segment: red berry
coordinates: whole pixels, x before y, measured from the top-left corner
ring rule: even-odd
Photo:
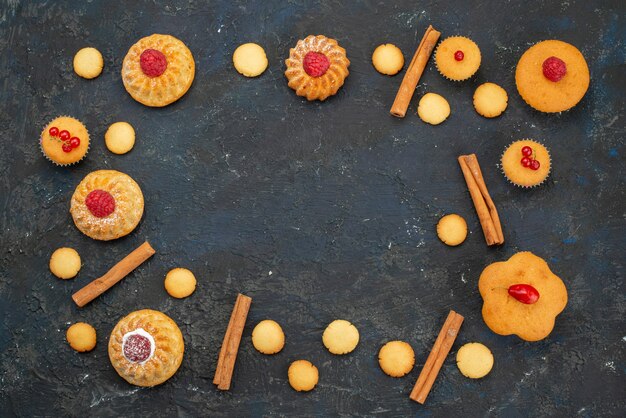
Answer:
[[[103,190],[97,189],[90,192],[85,199],[85,203],[90,212],[95,216],[99,218],[105,217],[111,214],[115,209],[115,200],[111,194]]]
[[[73,148],[72,147],[68,142],[64,142],[62,146],[62,150],[66,153],[67,153],[71,152]]]
[[[565,75],[567,71],[565,62],[557,57],[551,56],[544,61],[542,67],[544,76],[553,82],[557,82],[562,79]]]
[[[528,157],[526,157],[526,156],[522,158],[520,162],[523,167],[530,167],[531,165],[532,160]]]
[[[527,304],[533,304],[537,302],[540,296],[536,288],[530,285],[526,284],[514,284],[509,287],[508,290],[509,295],[522,303]]]
[[[58,135],[59,135],[59,129],[56,127],[51,127],[49,130],[49,134],[54,137]]]
[[[77,137],[72,137],[69,141],[70,144],[72,148],[77,148],[80,144],[80,139]]]
[[[464,59],[464,55],[463,51],[459,50],[458,50],[454,53],[454,57],[456,61],[462,61]]]
[[[123,354],[129,361],[134,362],[140,363],[147,360],[149,358],[151,351],[151,342],[146,336],[138,334],[132,334],[124,341],[123,346]]]
[[[524,146],[521,150],[523,156],[530,157],[532,154],[532,148],[528,146]]]
[[[531,163],[530,168],[533,170],[538,170],[540,168],[540,164],[538,160],[532,160]]]
[[[140,56],[140,66],[144,74],[149,77],[157,77],[164,73],[168,65],[167,60],[164,54],[160,51],[153,49],[145,49]]]
[[[314,77],[319,77],[325,74],[328,69],[330,65],[330,61],[324,54],[317,52],[308,52],[305,56],[303,60],[303,67],[305,71],[309,76]]]
[[[69,140],[71,136],[68,130],[63,130],[59,132],[59,138],[64,141]]]

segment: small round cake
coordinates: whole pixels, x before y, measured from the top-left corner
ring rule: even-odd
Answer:
[[[297,360],[290,364],[288,371],[288,380],[293,389],[300,392],[302,391],[306,392],[312,390],[317,384],[319,380],[319,373],[317,367],[307,360]]]
[[[460,36],[448,37],[440,43],[435,52],[435,63],[438,70],[444,77],[454,81],[461,81],[466,80],[473,76],[480,67],[481,59],[480,49],[471,39]]]
[[[518,186],[527,188],[534,187],[543,183],[550,173],[551,167],[551,161],[549,152],[542,144],[530,139],[526,139],[512,142],[504,152],[501,158],[501,165],[503,173],[510,182]]]
[[[359,341],[359,333],[357,329],[353,324],[346,320],[337,319],[330,323],[325,330],[322,336],[322,340],[324,345],[332,354],[341,355],[350,353],[355,349]]]
[[[138,224],[142,216],[144,207],[144,199],[140,187],[130,176],[115,170],[98,170],[87,175],[77,187],[72,197],[70,211],[77,228],[86,235],[97,240],[112,240],[126,235],[133,231]]]
[[[87,352],[94,349],[97,341],[96,330],[89,324],[82,322],[78,322],[70,326],[66,332],[66,339],[71,347],[78,352]]]
[[[66,166],[74,164],[82,160],[89,150],[89,134],[85,126],[78,120],[72,117],[66,116],[62,116],[54,119],[46,125],[41,134],[40,141],[41,150],[47,159],[60,166]]]
[[[403,341],[390,341],[381,348],[378,355],[379,364],[384,373],[392,377],[401,377],[409,373],[413,368],[415,361],[415,356],[412,347],[407,343]]]
[[[560,112],[567,110],[575,106],[584,96],[588,88],[590,80],[589,70],[585,59],[580,51],[573,45],[557,40],[547,40],[538,43],[531,47],[522,55],[517,65],[515,76],[518,91],[526,103],[538,111],[549,113]]]
[[[195,77],[195,63],[192,53],[182,41],[170,35],[154,34],[141,39],[130,48],[124,59],[121,75],[125,87],[129,94],[137,101],[147,106],[156,107],[163,107],[176,101],[188,91]]]
[[[49,267],[52,273],[57,277],[64,280],[73,278],[77,275],[81,267],[81,258],[77,251],[72,248],[65,247],[54,250],[49,262]]]
[[[508,96],[505,90],[497,84],[488,82],[479,86],[475,91],[473,98],[474,107],[477,113],[486,118],[493,118],[501,115],[507,107],[508,103]]]
[[[239,73],[247,77],[256,77],[262,74],[268,68],[268,60],[264,49],[259,45],[255,43],[247,43],[239,46],[233,54],[233,64]]]
[[[76,74],[85,79],[92,79],[98,77],[102,71],[104,63],[102,55],[98,50],[92,47],[86,47],[78,51],[74,57],[73,62],[73,67]]]
[[[253,330],[252,335],[252,342],[254,347],[263,354],[275,354],[281,351],[285,343],[285,336],[283,331],[279,324],[272,320],[263,320],[257,324]]]
[[[396,46],[392,44],[382,44],[375,49],[372,55],[372,63],[376,70],[382,74],[392,76],[398,73],[404,65],[404,57],[400,49]]]
[[[108,351],[110,360],[117,373],[129,383],[139,386],[155,386],[164,382],[175,374],[182,362],[184,351],[184,341],[181,331],[173,320],[161,312],[153,310],[145,309],[131,313],[119,321],[113,330],[109,340]]]
[[[311,35],[303,40],[299,40],[295,47],[290,49],[289,58],[285,60],[286,68],[285,75],[288,80],[288,85],[295,91],[298,96],[306,97],[308,101],[317,100],[324,101],[330,96],[335,95],[349,74],[348,68],[350,64],[344,48],[340,47],[336,40],[320,35],[316,36]]]

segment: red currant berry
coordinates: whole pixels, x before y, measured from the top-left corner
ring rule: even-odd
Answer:
[[[51,127],[49,130],[49,134],[54,137],[58,135],[59,135],[59,129],[56,127]]]
[[[531,163],[530,168],[533,170],[538,170],[540,168],[540,164],[538,160],[532,160]]]
[[[59,138],[64,141],[69,140],[71,136],[68,130],[63,130],[59,132]]]
[[[458,50],[454,53],[454,57],[456,61],[462,61],[464,59],[464,55],[463,51],[459,50]]]
[[[62,146],[62,150],[66,153],[67,153],[71,152],[73,148],[72,147],[68,142],[65,142]]]
[[[539,292],[533,286],[525,284],[514,284],[509,287],[508,290],[509,295],[522,303],[527,304],[533,304],[537,302],[540,296]]]
[[[69,140],[69,144],[70,144],[72,148],[77,148],[80,144],[80,139],[77,137],[73,137]]]
[[[532,154],[532,148],[528,146],[524,146],[521,150],[523,156],[530,157]]]
[[[520,162],[523,167],[530,167],[531,165],[531,160],[530,158],[525,156],[525,157],[522,158]]]

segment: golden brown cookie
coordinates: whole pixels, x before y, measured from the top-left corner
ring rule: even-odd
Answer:
[[[54,119],[48,123],[41,133],[40,140],[41,151],[48,160],[60,166],[66,166],[74,164],[82,160],[88,152],[90,143],[89,134],[85,126],[77,119],[67,116],[62,116]]]
[[[82,322],[78,322],[69,327],[66,333],[66,337],[68,342],[73,349],[79,352],[85,352],[93,350],[96,344],[96,330],[91,325]]]
[[[440,43],[435,52],[435,63],[440,74],[449,79],[455,81],[462,81],[468,79],[474,75],[480,66],[481,60],[481,55],[480,50],[476,44],[468,38],[460,36],[448,37]]]
[[[476,111],[481,115],[488,118],[493,118],[502,114],[507,107],[508,101],[508,96],[505,90],[497,84],[491,83],[485,83],[476,88],[473,98],[473,103]]]
[[[129,383],[139,386],[155,386],[164,382],[174,375],[182,363],[184,352],[184,343],[182,333],[174,321],[166,315],[158,311],[145,309],[130,313],[118,322],[112,332],[109,340],[108,351],[110,360],[117,373]]]
[[[124,154],[130,151],[133,147],[135,143],[135,132],[133,127],[128,122],[115,122],[107,130],[105,134],[105,144],[108,149],[115,154]]]
[[[196,279],[194,275],[190,270],[183,268],[174,268],[167,273],[164,284],[166,290],[169,295],[175,298],[184,298],[189,296],[196,290]]]
[[[288,370],[288,376],[289,382],[293,389],[297,391],[310,391],[318,384],[319,376],[318,369],[313,364],[306,360],[298,360],[291,363],[291,364]]]
[[[57,277],[63,279],[71,279],[77,275],[81,267],[81,259],[77,251],[71,248],[66,247],[55,250],[50,259],[49,263],[49,267],[52,273]]]
[[[253,43],[247,43],[239,46],[233,54],[233,63],[237,71],[241,74],[247,77],[256,77],[262,74],[267,69],[268,61],[264,50],[260,45]]]
[[[281,351],[285,343],[285,336],[282,329],[278,323],[272,320],[261,320],[255,327],[252,333],[252,342],[255,349],[264,354],[275,354]]]
[[[551,271],[544,260],[529,252],[521,252],[514,255],[507,261],[493,263],[486,267],[480,276],[478,284],[480,293],[483,299],[482,316],[487,326],[496,334],[505,335],[515,334],[527,341],[538,341],[548,336],[554,327],[556,316],[564,310],[568,299],[566,288],[562,280]],[[518,288],[527,288],[525,300]]]
[[[437,125],[446,120],[450,114],[450,108],[449,104],[445,98],[435,93],[427,93],[419,100],[418,111],[419,118],[426,123]]]
[[[173,103],[184,95],[190,88],[195,76],[195,63],[192,53],[182,41],[170,35],[154,34],[141,39],[130,48],[123,62],[122,71],[122,80],[127,91],[135,100],[147,106],[160,107]]]
[[[324,346],[333,354],[341,355],[350,353],[355,349],[359,341],[359,333],[356,327],[348,321],[344,320],[335,320],[328,325],[323,334],[322,339]]]
[[[99,240],[112,240],[126,235],[133,231],[141,219],[144,207],[143,195],[139,186],[130,176],[115,170],[98,170],[87,175],[77,187],[72,197],[70,210],[75,224],[79,230],[89,237]]]
[[[526,139],[513,142],[507,147],[501,158],[501,164],[502,170],[507,179],[515,185],[526,188],[538,186],[543,183],[550,173],[551,167],[551,161],[549,152],[542,144],[530,139]]]
[[[467,225],[465,219],[456,214],[450,214],[441,218],[437,225],[437,234],[440,240],[445,244],[451,246],[456,246],[462,243],[466,239],[467,233]]]
[[[381,348],[378,355],[380,368],[388,375],[394,377],[401,377],[409,373],[413,368],[415,361],[414,351],[408,343],[401,341],[390,341]]]
[[[76,74],[85,79],[91,79],[95,78],[101,74],[104,64],[102,55],[97,49],[90,47],[83,48],[76,53],[73,60],[73,67]]]
[[[457,366],[463,375],[469,378],[476,379],[486,376],[491,370],[493,366],[494,360],[492,353],[486,346],[480,343],[467,343],[460,348],[456,357]]]
[[[382,74],[389,75],[395,75],[401,70],[404,64],[404,58],[400,49],[392,44],[382,44],[375,49],[372,56],[372,63],[376,70]]]

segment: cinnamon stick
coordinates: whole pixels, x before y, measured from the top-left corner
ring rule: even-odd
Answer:
[[[238,294],[223,341],[219,355],[216,371],[213,382],[221,390],[229,390],[240,343],[244,327],[252,300],[251,298],[242,294]]]
[[[72,298],[76,304],[81,308],[116,284],[155,253],[155,251],[147,241],[146,241],[119,262],[100,278],[96,279],[73,294]]]
[[[458,161],[462,170],[466,183],[482,227],[486,242],[488,246],[503,244],[504,240],[503,233],[498,213],[494,203],[491,198],[487,188],[477,159],[475,154],[458,156]]]
[[[442,34],[429,25],[407,69],[397,94],[390,111],[391,115],[402,118],[404,117],[408,108],[410,102],[420,78],[439,38]]]
[[[451,310],[437,338],[422,370],[410,395],[410,399],[422,404],[424,404],[438,374],[457,336],[464,318],[463,316]]]

